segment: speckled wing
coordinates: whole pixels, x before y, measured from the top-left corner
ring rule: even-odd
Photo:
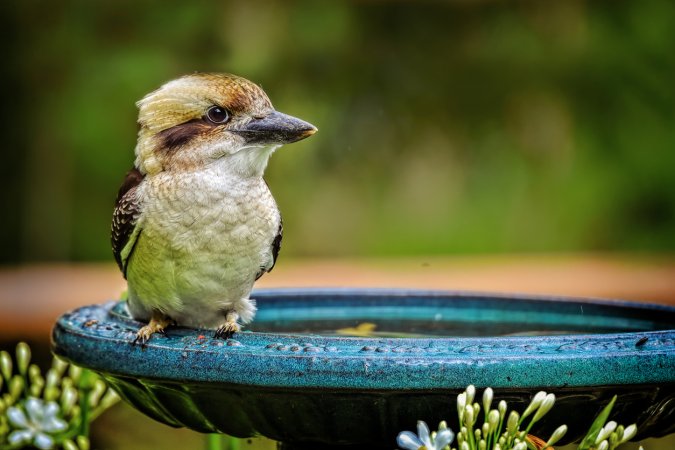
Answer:
[[[140,233],[140,229],[137,225],[141,210],[141,206],[136,194],[138,186],[145,177],[138,169],[134,168],[127,173],[127,174],[118,194],[112,219],[111,234],[111,240],[113,253],[116,261],[126,279],[127,263],[132,253]]]

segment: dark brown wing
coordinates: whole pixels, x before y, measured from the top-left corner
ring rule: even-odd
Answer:
[[[275,265],[281,246],[283,231],[283,222],[280,218],[280,222],[277,234],[272,242],[272,246],[271,250],[272,254],[272,265],[268,268],[263,268],[258,272],[256,276],[256,280],[260,278],[263,274],[267,272],[271,272]]]
[[[279,252],[280,252],[283,232],[283,221],[280,217],[280,222],[277,235],[276,234],[275,238],[272,243],[272,251],[273,261],[271,267],[266,272],[271,272],[275,265]]]
[[[137,198],[136,191],[138,186],[145,177],[138,169],[134,168],[128,172],[122,185],[119,190],[112,219],[111,234],[111,240],[113,253],[116,261],[126,279],[127,262],[132,252],[139,235],[140,231],[136,226],[140,212],[140,203]]]

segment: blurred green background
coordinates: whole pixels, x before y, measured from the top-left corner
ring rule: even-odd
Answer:
[[[115,193],[132,160],[136,134],[135,101],[167,80],[194,71],[228,71],[261,83],[278,109],[315,123],[321,131],[309,140],[283,148],[273,156],[266,176],[285,218],[285,256],[392,255],[546,251],[674,251],[675,245],[675,5],[671,0],[566,1],[358,1],[344,2],[296,1],[69,1],[10,1],[0,4],[3,49],[1,129],[3,144],[0,263],[59,260],[110,260],[109,227]]]

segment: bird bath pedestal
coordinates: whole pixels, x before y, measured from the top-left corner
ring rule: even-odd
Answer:
[[[239,437],[262,435],[281,442],[282,449],[394,448],[397,432],[414,428],[418,418],[432,425],[445,418],[455,430],[455,396],[469,384],[495,388],[496,400],[505,399],[511,409],[523,409],[540,388],[556,394],[557,404],[533,432],[545,437],[563,422],[569,426],[567,441],[582,437],[595,416],[614,394],[619,395],[612,418],[622,423],[637,423],[641,438],[675,433],[675,308],[624,302],[449,292],[381,290],[268,290],[253,292],[259,309],[255,322],[227,341],[212,338],[213,331],[171,327],[165,336],[155,335],[146,346],[131,345],[140,324],[130,318],[122,301],[85,307],[62,315],[53,330],[54,353],[75,364],[99,372],[131,405],[160,422],[205,433],[220,432]]]

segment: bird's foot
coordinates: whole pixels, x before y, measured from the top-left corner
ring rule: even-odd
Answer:
[[[165,328],[171,325],[175,325],[175,321],[167,316],[154,313],[149,323],[141,328],[137,333],[135,338],[132,343],[134,345],[139,344],[142,346],[146,344],[152,336],[153,334],[158,333],[165,335]]]
[[[235,333],[240,332],[240,326],[237,322],[239,317],[237,313],[233,311],[229,311],[226,316],[226,320],[216,331],[214,335],[215,338],[225,339],[229,339]]]
[[[240,332],[240,326],[235,322],[226,322],[217,329],[214,335],[215,338],[225,339],[229,339],[235,333]]]

